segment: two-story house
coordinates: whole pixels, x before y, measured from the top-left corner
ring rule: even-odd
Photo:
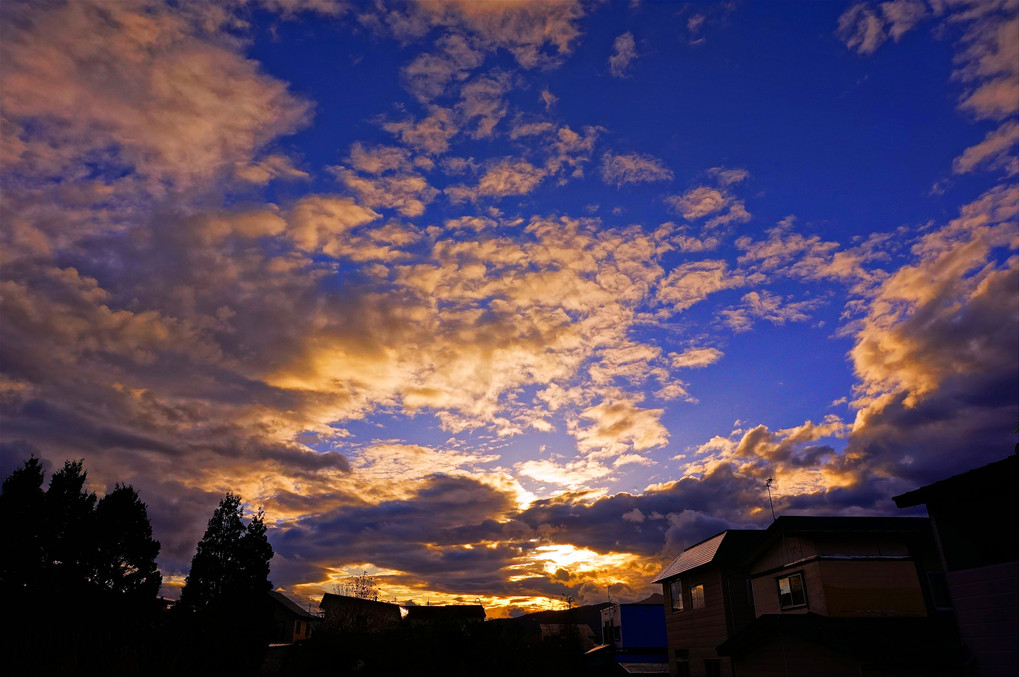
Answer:
[[[785,516],[777,519],[764,533],[764,537],[740,562],[748,577],[755,618],[717,648],[719,655],[730,658],[733,673],[745,677],[780,675],[880,675],[884,677],[960,674],[964,654],[950,616],[941,611],[928,583],[928,573],[942,569],[929,522],[926,518]]]
[[[669,651],[670,674],[679,677],[702,676],[713,677],[732,674],[732,660],[719,654],[716,648],[753,620],[755,616],[746,573],[742,561],[746,554],[762,540],[766,532],[758,530],[728,530],[687,548],[653,580],[663,586],[667,640]]]

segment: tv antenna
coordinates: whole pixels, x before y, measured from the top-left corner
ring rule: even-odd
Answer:
[[[766,479],[766,487],[768,491],[769,501],[774,522],[776,519],[771,490],[772,485],[775,479],[774,477],[770,477]]]

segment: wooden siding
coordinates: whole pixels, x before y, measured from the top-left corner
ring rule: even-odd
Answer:
[[[1019,634],[1019,564],[1013,562],[948,573],[948,582],[960,631],[964,642],[976,654],[978,673],[983,676],[1014,675],[1019,661],[1016,639]]]
[[[816,561],[778,571],[770,571],[752,576],[755,610],[756,615],[811,612],[826,615],[826,608],[824,590],[819,565]],[[798,573],[802,574],[807,604],[803,607],[799,607],[783,610],[780,605],[778,579]]]
[[[755,609],[757,615],[788,613],[814,613],[835,617],[910,617],[927,615],[927,607],[914,562],[907,560],[819,560],[779,571],[760,574],[753,578]],[[803,574],[807,606],[782,610],[779,603],[778,579],[796,573]]]
[[[798,637],[789,636],[778,642],[763,644],[735,659],[735,672],[741,677],[786,677],[793,675],[800,677],[858,677],[861,673],[859,664],[818,644],[804,641]]]
[[[707,648],[712,650],[727,639],[725,615],[723,603],[721,579],[718,571],[714,570],[698,575],[680,577],[683,582],[684,610],[680,612],[671,612],[671,598],[666,613],[666,625],[670,649],[684,649]],[[690,597],[690,587],[699,584],[703,584],[705,605],[702,609],[692,609]]]
[[[927,615],[927,609],[915,565],[912,561],[852,561],[822,561],[818,563],[821,577],[826,614],[833,617],[921,617]]]

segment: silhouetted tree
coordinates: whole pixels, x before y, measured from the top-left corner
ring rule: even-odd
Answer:
[[[380,589],[375,577],[369,575],[366,570],[362,570],[361,574],[345,578],[342,582],[336,584],[333,589],[335,594],[373,601],[378,601],[380,594]]]
[[[44,538],[51,587],[59,594],[81,594],[88,581],[96,556],[96,548],[94,512],[96,501],[95,494],[86,490],[85,485],[88,473],[83,470],[83,460],[67,460],[61,469],[52,475],[45,499],[45,531]]]
[[[207,530],[198,545],[180,600],[181,609],[200,612],[212,608],[233,605],[246,599],[263,596],[273,588],[268,578],[273,550],[267,540],[263,512],[256,514],[247,526],[242,522],[241,497],[228,492],[218,506],[208,524]]]
[[[46,554],[43,540],[44,524],[45,493],[42,488],[44,473],[40,460],[33,456],[3,481],[0,497],[0,524],[4,530],[6,543],[4,556],[0,558],[0,596],[17,607],[24,600],[38,593],[45,578]]]
[[[199,544],[177,606],[178,631],[183,633],[182,638],[193,650],[181,665],[175,665],[173,672],[188,672],[196,669],[223,674],[250,674],[255,671],[268,642],[272,627],[268,592],[273,588],[268,578],[273,550],[267,539],[264,515],[260,510],[246,526],[242,519],[241,498],[228,492],[216,509]]]
[[[103,592],[121,595],[135,602],[153,599],[158,593],[162,578],[156,564],[156,558],[160,550],[160,543],[153,538],[146,506],[132,487],[118,483],[113,491],[102,498],[98,503],[95,514],[97,554],[93,571],[93,580]]]
[[[40,461],[33,456],[4,480],[0,497],[0,519],[8,546],[0,560],[0,591],[5,607],[18,621],[6,631],[11,649],[5,656],[5,666],[13,670],[12,674],[36,674],[98,672],[109,674],[146,672],[138,657],[148,655],[157,608],[155,602],[161,579],[155,560],[160,544],[154,540],[145,506],[131,487],[119,485],[97,504],[96,495],[86,489],[87,476],[81,460],[69,461],[51,477],[48,489],[43,491],[44,472]]]

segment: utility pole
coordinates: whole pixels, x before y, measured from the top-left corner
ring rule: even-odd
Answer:
[[[770,477],[766,479],[766,487],[768,491],[769,498],[769,502],[774,522],[776,519],[771,491],[771,487],[774,481],[774,477]]]

